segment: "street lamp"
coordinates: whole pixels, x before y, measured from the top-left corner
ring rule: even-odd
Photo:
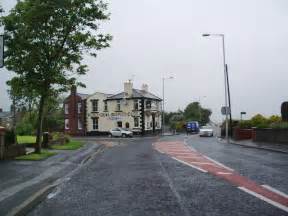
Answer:
[[[228,67],[226,63],[226,59],[225,44],[225,38],[224,34],[202,34],[203,37],[208,37],[212,36],[217,37],[221,37],[222,41],[223,60],[224,70],[224,74],[225,92],[225,107],[227,108],[229,103],[229,107],[230,123],[230,129],[232,134],[232,117],[231,106],[230,91],[229,84],[228,71]],[[225,116],[226,114],[226,120],[225,118],[226,125],[225,130],[226,128],[226,137],[227,143],[229,143],[228,126],[228,111],[226,108]]]
[[[199,115],[199,122],[200,124],[202,119],[201,106],[201,98],[203,98],[203,99],[207,97],[208,96],[200,96],[198,101],[199,105],[198,107],[199,111],[198,109]]]
[[[174,77],[172,76],[168,76],[170,77],[163,77],[162,80],[162,135],[164,135],[165,131],[165,118],[164,114],[165,110],[165,80],[174,79]]]

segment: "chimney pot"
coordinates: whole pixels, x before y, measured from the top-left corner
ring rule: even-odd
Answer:
[[[71,95],[76,95],[77,91],[77,89],[76,85],[73,85],[71,88]]]
[[[148,85],[147,84],[143,84],[142,87],[142,91],[144,92],[148,92]]]
[[[124,91],[125,97],[131,97],[133,92],[132,93],[133,89],[133,82],[132,84],[131,80],[124,82]]]

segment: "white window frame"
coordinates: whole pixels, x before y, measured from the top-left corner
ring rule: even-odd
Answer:
[[[104,100],[104,111],[107,112],[108,112],[108,101]]]
[[[99,104],[98,105],[98,100],[97,99],[93,99],[92,101],[91,99],[92,111],[93,112],[98,112]]]
[[[82,130],[83,128],[81,118],[78,118],[78,130]]]
[[[121,100],[117,100],[117,104],[116,107],[117,111],[121,111]]]
[[[94,131],[99,129],[99,119],[97,118],[92,118],[92,128]],[[96,120],[96,122],[93,121]]]
[[[133,105],[134,110],[139,110],[139,101],[138,100],[134,100],[134,107]]]
[[[64,112],[65,114],[69,114],[69,105],[70,104],[66,103],[64,105]]]
[[[137,128],[138,128],[140,124],[139,123],[139,117],[134,117],[134,127]],[[137,121],[137,125],[136,123]]]
[[[69,123],[69,119],[66,119],[64,120],[65,124],[64,122],[65,128],[65,130],[69,130],[70,128]]]
[[[82,107],[82,103],[80,102],[78,102],[77,105],[78,114],[82,113],[81,112]]]

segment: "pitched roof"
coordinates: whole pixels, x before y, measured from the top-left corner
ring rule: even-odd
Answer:
[[[132,96],[128,98],[144,98],[156,100],[160,100],[161,102],[161,98],[160,98],[153,94],[152,93],[137,89],[132,89]],[[122,92],[111,96],[106,99],[110,100],[114,100],[123,99],[125,95],[124,92]]]
[[[89,94],[77,93],[77,95],[83,99],[84,99],[89,96]]]

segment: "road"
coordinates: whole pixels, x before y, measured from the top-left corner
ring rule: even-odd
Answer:
[[[166,137],[159,139],[129,139],[117,141],[117,145],[112,145],[94,158],[71,177],[69,181],[63,183],[40,204],[28,214],[29,216],[42,215],[60,215],[139,216],[163,216],[186,216],[190,215],[201,216],[260,216],[280,216],[288,215],[288,198],[265,190],[261,185],[268,185],[288,194],[288,155],[285,154],[218,143],[216,138],[200,138],[196,136],[184,136],[180,135]],[[263,201],[263,198],[252,195],[241,189],[236,184],[242,184],[246,187],[252,186],[256,191],[259,187],[276,202]],[[214,160],[206,163],[208,157]],[[214,172],[216,168],[223,171]],[[189,163],[182,160],[189,160]]]

